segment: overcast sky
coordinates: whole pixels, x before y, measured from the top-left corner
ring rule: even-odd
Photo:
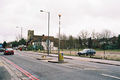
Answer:
[[[93,31],[100,32],[105,29],[108,29],[117,34],[119,34],[120,32],[120,0],[0,0],[0,42],[2,42],[6,40],[7,42],[15,40],[16,38],[20,33],[20,28],[16,28],[16,26],[21,27],[23,27],[23,35],[26,39],[27,35],[27,30],[31,29],[34,30],[34,31],[36,35],[40,35],[44,34],[47,35],[47,14],[45,13],[41,13],[40,10],[42,10],[49,11],[50,13],[50,36],[56,36],[56,35],[58,32],[58,14],[61,14],[61,33],[63,33],[67,35],[70,35],[77,36],[81,30],[86,30],[90,32]]]

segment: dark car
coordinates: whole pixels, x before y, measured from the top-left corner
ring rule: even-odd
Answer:
[[[4,55],[14,55],[14,50],[11,48],[6,48],[4,52]]]
[[[87,55],[85,56],[89,55],[93,55],[96,54],[96,51],[93,49],[83,49],[82,51],[78,52],[79,57],[81,55]]]
[[[0,48],[0,52],[4,52],[6,50],[4,48]]]

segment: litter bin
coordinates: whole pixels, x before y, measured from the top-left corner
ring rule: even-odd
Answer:
[[[59,62],[64,62],[64,60],[63,53],[59,53]]]

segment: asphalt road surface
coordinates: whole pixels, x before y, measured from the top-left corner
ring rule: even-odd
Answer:
[[[11,77],[7,70],[5,68],[0,66],[0,80],[10,80]]]
[[[16,51],[15,54],[16,55],[11,55],[5,56],[7,55],[0,54],[0,57],[4,57],[9,60],[15,64],[19,66],[33,75],[37,78],[41,80],[120,80],[120,66],[109,65],[105,64],[94,63],[90,62],[82,61],[67,59],[64,60],[68,62],[68,63],[59,64],[57,63],[52,63],[42,60],[37,60],[36,57],[40,56],[36,54],[29,54],[25,52]]]

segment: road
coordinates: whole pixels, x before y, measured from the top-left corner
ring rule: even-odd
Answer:
[[[5,68],[0,66],[0,80],[10,80],[11,77],[7,70]]]
[[[109,65],[105,64],[94,63],[85,61],[74,60],[70,59],[66,59],[64,60],[68,63],[59,64],[57,63],[51,63],[46,61],[48,60],[37,60],[36,58],[40,57],[41,55],[25,52],[15,51],[15,55],[9,55],[5,56],[7,55],[0,54],[0,57],[3,57],[7,59],[20,67],[34,76],[38,79],[43,80],[120,80],[120,66]],[[52,58],[57,60],[57,58],[56,57],[52,57]]]

